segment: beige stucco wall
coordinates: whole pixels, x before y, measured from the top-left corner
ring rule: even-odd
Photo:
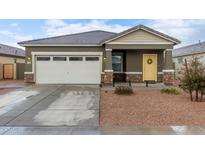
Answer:
[[[198,60],[203,63],[205,66],[205,52],[203,53],[193,55],[189,55],[180,57],[173,58],[173,61],[175,65],[175,73],[176,77],[180,77],[180,71],[181,71],[183,67],[183,63],[180,63],[179,60],[182,60],[184,63],[184,61],[186,58],[188,62],[193,56],[199,57],[197,58],[201,58]]]
[[[3,64],[14,64],[14,79],[16,79],[16,67],[16,63],[21,63],[25,63],[25,59],[21,58],[14,57],[0,56],[0,79],[3,79]],[[16,62],[15,64],[15,59],[16,61]]]

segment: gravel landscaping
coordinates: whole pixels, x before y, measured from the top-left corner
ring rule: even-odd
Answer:
[[[128,96],[124,96],[115,94],[112,90],[101,90],[100,115],[100,123],[101,127],[112,126],[154,126],[177,125],[205,125],[205,100],[202,102],[191,102],[188,95],[179,89],[180,94],[176,95],[171,95],[160,92],[160,89],[137,88],[132,95]]]

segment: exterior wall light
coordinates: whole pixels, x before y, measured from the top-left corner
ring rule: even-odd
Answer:
[[[14,59],[14,63],[17,63],[17,59],[15,57]]]
[[[31,64],[31,58],[29,56],[27,59],[27,64]]]

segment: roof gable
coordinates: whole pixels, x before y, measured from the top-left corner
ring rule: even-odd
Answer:
[[[118,34],[103,41],[102,43],[112,44],[119,43],[142,43],[146,44],[153,43],[172,44],[176,44],[180,43],[180,41],[174,38],[160,32],[154,30],[145,26],[141,25],[139,25],[122,32]]]
[[[158,36],[154,35],[150,33],[140,29],[141,30],[138,30],[123,36],[116,39],[112,41],[107,43],[108,44],[119,44],[123,43],[128,44],[134,43],[135,44],[155,44],[153,43],[162,44],[174,44],[174,43]]]

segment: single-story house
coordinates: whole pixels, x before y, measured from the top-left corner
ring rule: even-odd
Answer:
[[[25,82],[34,82],[38,84],[99,84],[101,83],[110,84],[114,81],[121,81],[142,82],[148,80],[152,81],[170,83],[173,79],[174,70],[173,69],[172,54],[173,46],[180,43],[179,40],[150,28],[142,25],[139,25],[119,33],[98,30],[74,34],[46,38],[20,42],[18,44],[26,48]]]
[[[23,80],[24,78],[25,60],[25,51],[19,48],[14,47],[2,44],[0,44],[0,80],[5,79]]]
[[[184,61],[185,59],[190,60],[193,56],[198,57],[200,62],[204,63],[205,66],[205,42],[199,42],[199,43],[186,46],[179,48],[173,50],[173,60],[175,67],[176,78],[180,77],[180,73],[182,69],[183,65],[185,61]]]

